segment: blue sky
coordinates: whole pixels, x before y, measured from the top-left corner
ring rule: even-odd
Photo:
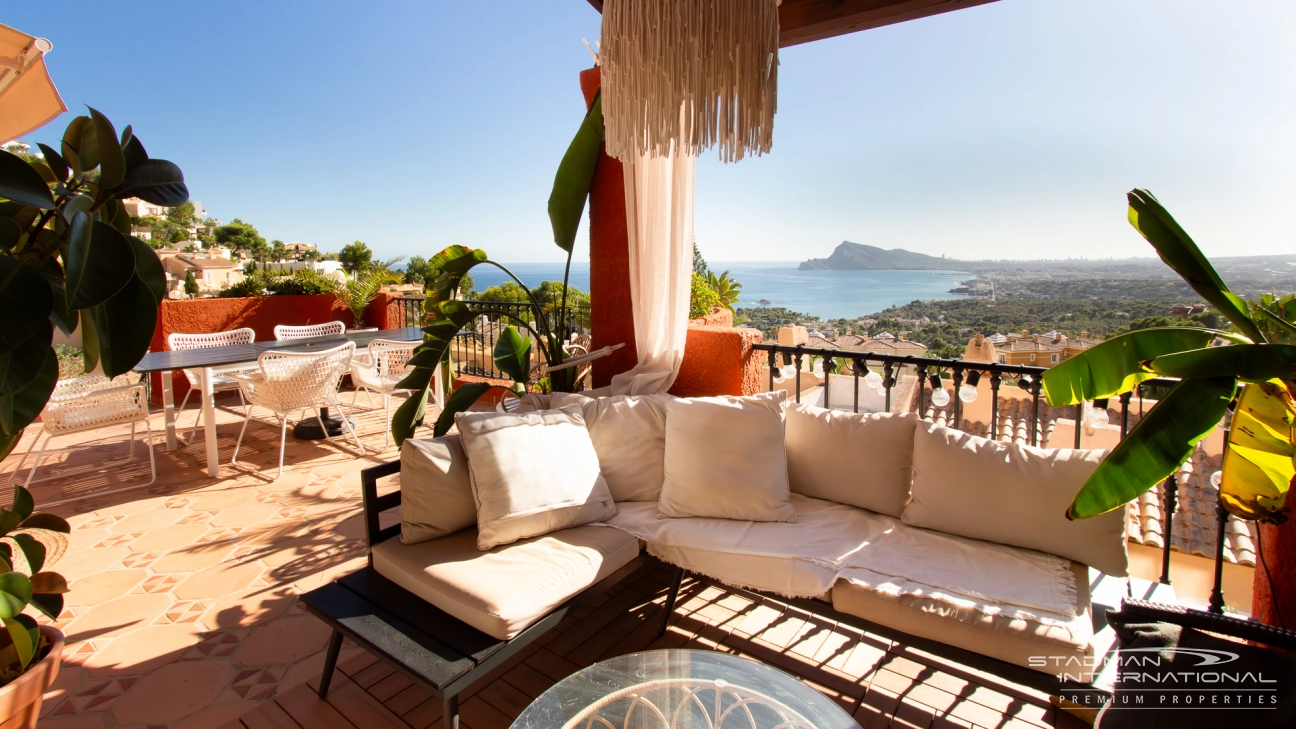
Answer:
[[[843,239],[958,258],[1126,257],[1152,254],[1125,221],[1124,192],[1137,185],[1157,193],[1210,255],[1296,253],[1296,43],[1296,4],[1286,0],[1003,0],[971,9],[786,49],[781,54],[779,110],[771,155],[724,166],[710,152],[698,160],[696,235],[703,253],[711,260],[793,260],[826,255]],[[355,239],[367,241],[380,257],[432,253],[449,244],[472,244],[507,262],[558,260],[544,209],[553,172],[583,113],[577,75],[592,60],[580,41],[599,38],[599,15],[583,0],[444,2],[133,2],[128,5],[69,1],[52,13],[47,2],[8,3],[2,22],[53,41],[49,69],[70,109],[94,105],[121,127],[130,122],[153,154],[183,167],[193,196],[224,222],[237,216],[256,225],[267,239],[304,240],[334,250]],[[27,138],[27,142],[57,140],[70,114]]]

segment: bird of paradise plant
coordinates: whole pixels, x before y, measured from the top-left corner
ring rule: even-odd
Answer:
[[[1191,238],[1149,191],[1137,188],[1128,194],[1129,220],[1171,268],[1233,325],[1233,331],[1185,327],[1153,328],[1130,332],[1102,343],[1048,370],[1042,381],[1049,404],[1062,407],[1130,392],[1141,381],[1160,376],[1180,380],[1131,430],[1081,488],[1067,512],[1068,519],[1087,518],[1116,509],[1165,480],[1185,462],[1197,444],[1220,423],[1232,405],[1234,410],[1223,462],[1220,495],[1227,510],[1241,518],[1281,523],[1287,519],[1286,499],[1296,474],[1296,434],[1296,298],[1266,296],[1251,304],[1231,292]]]
[[[533,316],[524,319],[504,314],[515,323],[502,330],[492,354],[496,367],[514,380],[514,391],[521,391],[529,379],[533,340],[539,347],[544,360],[552,368],[564,362],[563,344],[567,341],[568,284],[573,247],[601,150],[604,128],[600,97],[597,93],[559,166],[547,207],[556,244],[567,254],[560,306],[555,315],[551,306],[546,309],[519,278],[502,265],[489,259],[486,251],[462,246],[450,246],[428,260],[431,268],[441,273],[429,287],[425,306],[425,338],[407,364],[414,369],[398,384],[398,388],[413,390],[411,397],[394,412],[390,428],[397,443],[401,444],[424,418],[429,390],[435,370],[446,360],[448,349],[456,334],[477,315],[455,296],[464,277],[478,264],[498,267],[525,291]],[[464,383],[451,395],[434,425],[434,437],[444,435],[453,424],[454,415],[467,409],[493,386],[485,383]],[[550,388],[568,392],[575,384],[575,368],[550,372]],[[516,327],[527,329],[530,337],[523,336]]]

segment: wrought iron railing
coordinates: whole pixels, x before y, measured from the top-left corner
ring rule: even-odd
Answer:
[[[395,305],[397,317],[401,327],[414,327],[421,326],[423,321],[425,296],[419,295],[407,295],[399,297],[395,297],[389,300],[389,305]]]
[[[812,360],[822,360],[823,405],[832,406],[832,375],[848,368],[853,380],[852,411],[860,412],[861,385],[870,388],[869,379],[883,391],[883,410],[890,412],[902,375],[913,373],[917,392],[908,392],[914,413],[934,420],[944,414],[952,427],[967,431],[969,424],[964,422],[965,403],[959,393],[965,384],[978,385],[982,379],[989,381],[991,398],[988,436],[995,440],[1014,440],[1036,446],[1041,444],[1045,414],[1052,420],[1071,414],[1075,420],[1073,447],[1083,448],[1085,402],[1058,410],[1041,401],[1044,367],[863,352],[849,350],[763,343],[754,345],[755,350],[767,353],[769,389],[790,380],[793,399],[801,403],[804,378]],[[1120,438],[1124,438],[1144,412],[1144,399],[1157,400],[1178,380],[1157,378],[1141,382],[1135,390],[1118,397]],[[1178,499],[1178,482],[1176,473],[1165,481],[1161,490],[1163,551],[1160,583],[1170,585],[1170,552],[1173,539],[1173,521]],[[1011,386],[1027,392],[1031,401],[1025,430],[1000,423],[1000,391]],[[1212,611],[1223,611],[1222,576],[1227,519],[1222,503],[1217,509],[1216,582],[1211,598]],[[946,380],[954,386],[952,395],[946,390],[947,404],[932,403],[936,389],[944,390]],[[1090,407],[1106,412],[1111,404],[1104,399],[1089,403]]]
[[[497,379],[508,378],[495,367],[493,356],[494,347],[502,331],[509,325],[513,325],[525,336],[532,335],[528,328],[539,331],[543,328],[536,326],[534,309],[530,304],[509,302],[465,301],[467,305],[477,314],[473,321],[459,332],[451,346],[451,357],[456,375],[465,375]],[[569,338],[589,335],[589,312],[569,311],[563,329]],[[549,331],[556,331],[560,328],[557,312],[546,312]]]

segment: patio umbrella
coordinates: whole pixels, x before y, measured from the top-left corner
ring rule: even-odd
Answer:
[[[47,39],[34,37],[0,24],[0,142],[18,138],[49,122],[67,109],[48,74],[43,57],[53,46]]]

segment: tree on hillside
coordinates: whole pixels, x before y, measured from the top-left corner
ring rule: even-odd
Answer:
[[[272,260],[279,261],[285,260],[287,253],[286,245],[280,240],[277,239],[270,242],[270,253]]]
[[[705,277],[709,274],[709,269],[707,263],[700,252],[694,240],[693,249],[693,273]]]
[[[489,287],[478,296],[478,300],[482,301],[497,302],[524,303],[529,301],[525,291],[513,281],[507,281],[499,285]]]
[[[166,209],[166,219],[173,224],[186,230],[195,226],[196,222],[194,215],[194,207],[192,202],[187,201],[181,205]]]
[[[217,227],[213,235],[216,243],[230,248],[235,251],[251,251],[255,246],[265,247],[265,239],[260,235],[255,227],[236,218],[231,223]]]
[[[186,272],[184,282],[184,290],[187,295],[192,296],[197,296],[199,293],[199,287],[192,269],[191,269]]]
[[[318,260],[320,257],[320,252],[314,248],[307,248],[298,254],[299,259],[305,261],[310,262]]]
[[[338,254],[338,259],[347,273],[354,274],[365,269],[370,263],[372,259],[372,252],[366,244],[358,240],[345,246]]]

